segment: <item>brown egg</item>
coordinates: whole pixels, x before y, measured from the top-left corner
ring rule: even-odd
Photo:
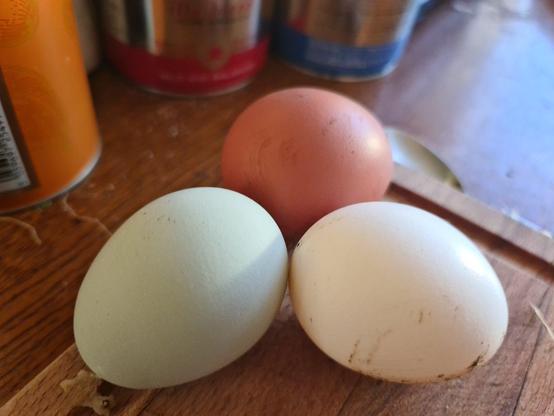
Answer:
[[[390,182],[393,166],[390,148],[381,124],[366,108],[348,98],[333,92],[314,88],[293,88],[279,91],[263,97],[252,104],[241,113],[232,126],[226,138],[222,158],[222,173],[224,186],[249,196],[263,206],[274,218],[289,241],[298,238],[315,222],[328,213],[344,206],[359,202],[377,200],[382,197]]]

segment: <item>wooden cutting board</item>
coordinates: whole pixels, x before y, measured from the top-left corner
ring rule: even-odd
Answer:
[[[393,384],[365,377],[342,367],[328,358],[314,346],[301,329],[286,298],[276,319],[262,340],[239,360],[210,376],[178,387],[151,391],[130,390],[107,385],[100,388],[103,393],[113,395],[115,402],[112,415],[344,415],[554,415],[554,343],[529,304],[534,304],[543,312],[548,322],[554,323],[553,289],[554,275],[554,241],[546,236],[533,231],[471,198],[429,178],[397,166],[393,185],[387,194],[388,200],[411,204],[428,210],[450,221],[468,235],[484,251],[496,270],[505,289],[510,309],[509,331],[503,345],[492,361],[458,379],[436,384],[418,385]],[[76,415],[95,414],[88,408],[73,409],[76,391],[65,393],[59,384],[64,380],[73,378],[85,367],[74,345],[62,354],[0,409],[0,415]]]

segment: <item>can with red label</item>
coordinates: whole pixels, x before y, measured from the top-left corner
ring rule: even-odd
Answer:
[[[268,45],[269,28],[273,4],[273,0],[130,0],[104,0],[101,4],[108,58],[121,73],[132,81],[149,90],[157,92],[180,95],[207,95],[223,93],[237,89],[247,84],[262,67],[266,60]]]

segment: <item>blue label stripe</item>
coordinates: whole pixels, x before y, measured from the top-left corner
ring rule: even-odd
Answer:
[[[384,45],[360,47],[328,42],[312,38],[284,24],[280,24],[277,28],[277,51],[284,59],[297,66],[319,74],[334,77],[369,77],[382,74],[389,67],[396,64],[402,53],[407,43],[405,39]]]

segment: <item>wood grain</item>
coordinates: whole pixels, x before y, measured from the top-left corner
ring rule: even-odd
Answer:
[[[361,376],[338,365],[321,353],[306,337],[295,318],[288,297],[270,329],[258,344],[238,361],[212,375],[188,384],[158,391],[135,391],[115,387],[111,392],[117,400],[113,415],[237,415],[242,414],[287,415],[423,415],[512,414],[516,408],[528,406],[528,391],[543,399],[538,406],[535,399],[529,401],[537,410],[536,414],[550,406],[551,385],[543,386],[542,381],[553,376],[544,368],[551,356],[541,350],[549,348],[542,335],[542,327],[529,306],[529,302],[546,307],[551,289],[545,281],[552,280],[553,268],[541,259],[542,267],[520,269],[518,260],[513,264],[503,245],[486,245],[488,231],[471,225],[464,231],[475,240],[482,243],[505,288],[510,310],[510,325],[504,344],[490,363],[459,379],[431,385],[402,385],[382,382]],[[2,408],[0,416],[12,416],[22,414],[68,414],[69,409],[58,385],[64,378],[73,378],[84,366],[75,348],[71,347]],[[394,186],[387,195],[388,200],[406,202],[406,192]],[[442,201],[452,200],[455,190],[448,188],[442,195]],[[458,223],[466,213],[458,206]],[[490,217],[482,216],[485,221],[501,215],[492,211]],[[434,209],[425,207],[437,213],[441,204],[438,198]],[[474,206],[469,205],[468,213],[475,214]],[[452,214],[446,214],[445,219],[457,218]],[[519,249],[512,248],[518,259]],[[419,184],[422,178],[413,173]],[[91,412],[78,412],[82,416]],[[440,190],[441,184],[433,183]]]
[[[11,400],[0,409],[0,416],[39,415],[66,415],[71,414],[75,416],[79,415],[94,414],[90,409],[75,409],[71,395],[65,394],[60,386],[61,381],[74,378],[80,370],[84,369],[88,370],[80,357],[75,345],[73,344],[29,383]],[[157,391],[143,391],[120,389],[117,393],[117,409],[125,409],[125,414],[130,415],[139,414],[146,406]]]
[[[527,372],[526,382],[521,391],[519,397],[516,410],[514,416],[541,416],[554,414],[554,340],[546,332],[543,327],[531,362]],[[545,317],[550,324],[554,323],[554,291],[552,287],[548,290],[548,294],[540,306],[544,313]]]
[[[72,408],[66,404],[69,398],[64,394],[60,384],[64,379],[72,377],[85,367],[81,360],[76,348],[72,346],[55,360],[38,375],[18,393],[20,397],[25,397],[31,399],[24,402],[16,400],[9,401],[0,411],[0,415],[4,416],[8,415],[41,414],[52,414],[61,413],[60,410],[64,410],[67,415]]]
[[[552,136],[553,127],[554,67],[554,6],[546,0],[531,2],[526,13],[505,10],[507,2],[483,0],[472,13],[456,11],[449,1],[432,13],[418,28],[399,69],[383,80],[357,84],[345,84],[308,77],[273,59],[251,86],[231,94],[207,99],[174,99],[148,94],[128,84],[106,67],[94,73],[91,81],[104,147],[102,158],[91,176],[70,194],[69,202],[79,214],[97,217],[113,232],[135,210],[158,196],[184,187],[219,184],[219,154],[224,136],[233,119],[252,100],[275,89],[308,84],[337,90],[357,99],[375,111],[384,122],[416,134],[452,166],[469,193],[496,208],[511,207],[529,219],[554,231],[554,174]],[[44,244],[36,246],[23,228],[0,222],[0,406],[15,394],[73,343],[72,315],[75,298],[82,276],[107,237],[96,226],[70,218],[57,201],[47,208],[19,213],[15,217],[34,225]],[[553,281],[545,263],[527,252],[549,260],[548,239],[531,237],[518,225],[506,219],[484,224],[490,232],[505,233],[501,239],[456,215],[448,219],[472,237],[484,249],[515,268],[530,275],[542,272],[543,279]],[[520,414],[551,409],[552,385],[550,343],[542,332],[517,406]],[[432,189],[419,188],[406,191],[392,187],[396,199],[416,204],[446,217],[449,212],[435,203]],[[456,213],[459,196],[443,203]],[[552,303],[540,304],[553,320]],[[517,250],[508,240],[513,240],[521,247]]]

